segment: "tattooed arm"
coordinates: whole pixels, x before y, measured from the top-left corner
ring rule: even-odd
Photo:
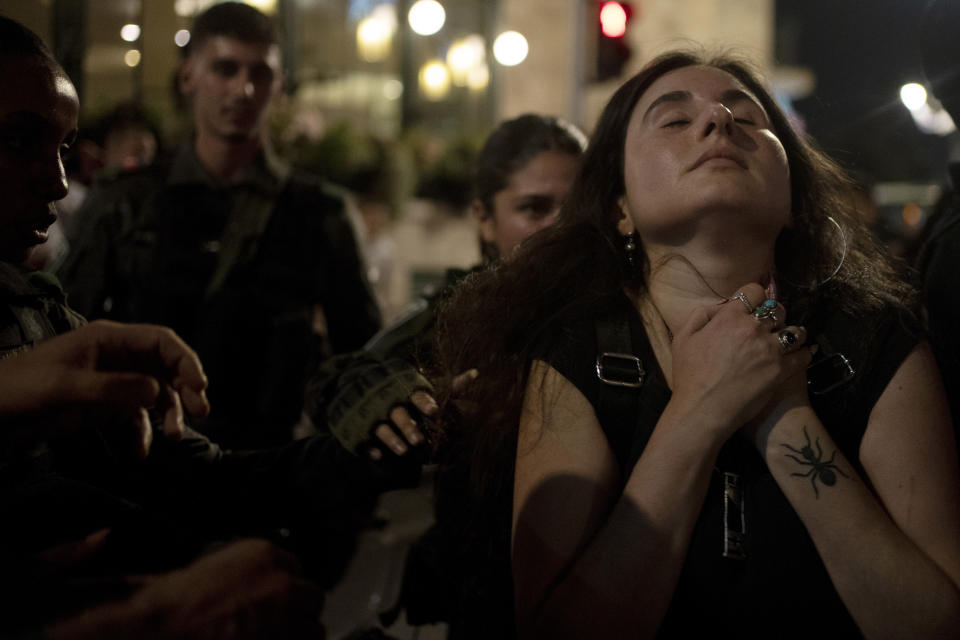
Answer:
[[[866,637],[955,637],[960,621],[960,482],[947,401],[928,345],[916,347],[899,368],[871,412],[859,453],[868,478],[860,478],[807,403],[803,377],[793,380],[755,435],[771,472],[807,528],[841,598]],[[875,490],[875,496],[864,482],[868,479]]]

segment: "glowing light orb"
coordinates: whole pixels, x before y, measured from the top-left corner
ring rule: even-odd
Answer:
[[[927,91],[923,86],[917,83],[909,83],[902,86],[900,90],[900,99],[907,108],[912,111],[919,109],[927,102]]]
[[[442,28],[445,22],[445,11],[442,5],[435,0],[419,0],[412,5],[408,13],[408,23],[415,33],[426,36],[435,34]]]
[[[615,38],[621,37],[626,33],[627,18],[627,14],[624,8],[619,2],[610,1],[604,3],[601,8],[600,15],[601,28],[602,32],[606,37]]]
[[[443,98],[448,94],[451,82],[450,73],[445,64],[439,60],[431,60],[424,64],[419,73],[419,81],[420,89],[429,100],[439,100]]]
[[[135,24],[126,24],[121,29],[120,35],[123,40],[129,42],[134,42],[141,36],[141,29],[139,25]]]
[[[525,60],[529,52],[529,46],[527,40],[521,33],[514,31],[507,31],[500,34],[495,40],[493,46],[494,57],[501,65],[508,66],[514,66],[519,64]]]

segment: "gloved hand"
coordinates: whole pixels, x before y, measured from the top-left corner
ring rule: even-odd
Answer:
[[[372,362],[358,366],[341,377],[337,392],[327,407],[327,417],[330,430],[346,449],[358,455],[368,449],[372,458],[377,459],[382,455],[378,447],[384,445],[398,455],[404,455],[409,449],[405,441],[414,447],[426,441],[415,416],[421,421],[438,409],[432,396],[433,386],[416,368],[401,359],[392,359],[385,362]]]

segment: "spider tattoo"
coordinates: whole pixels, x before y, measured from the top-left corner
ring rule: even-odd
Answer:
[[[829,460],[823,461],[823,453],[818,436],[815,441],[816,453],[815,453],[805,426],[804,424],[803,431],[807,444],[799,450],[787,444],[781,445],[793,453],[801,455],[802,459],[790,453],[785,455],[802,465],[811,467],[809,471],[792,473],[791,476],[810,477],[816,498],[819,499],[819,491],[817,485],[817,478],[826,486],[835,486],[837,479],[837,473],[846,478],[850,477],[832,462],[836,453],[835,449]]]

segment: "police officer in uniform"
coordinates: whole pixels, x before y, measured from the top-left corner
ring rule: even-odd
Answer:
[[[100,185],[77,214],[82,232],[61,273],[72,306],[87,317],[161,323],[173,328],[199,352],[212,382],[209,391],[213,412],[200,429],[230,448],[264,447],[288,441],[301,414],[306,373],[331,354],[357,349],[378,329],[381,318],[365,278],[342,198],[323,181],[285,166],[263,143],[267,108],[282,86],[280,51],[273,25],[265,15],[242,3],[217,4],[196,18],[187,54],[179,74],[179,87],[192,106],[196,136],[171,158],[145,170],[126,174]]]
[[[45,45],[23,26],[0,15],[0,83],[18,90],[0,92],[0,441],[0,593],[0,637],[99,638],[162,637],[323,638],[318,612],[323,599],[318,588],[335,584],[350,556],[356,529],[369,511],[375,492],[369,471],[331,439],[318,436],[271,450],[226,452],[184,425],[183,414],[206,414],[205,378],[195,354],[167,328],[102,322],[89,324],[68,306],[56,278],[23,266],[57,217],[56,202],[68,193],[61,155],[75,140],[79,107],[75,88]],[[296,552],[300,563],[279,547]],[[252,535],[266,540],[235,540]]]

